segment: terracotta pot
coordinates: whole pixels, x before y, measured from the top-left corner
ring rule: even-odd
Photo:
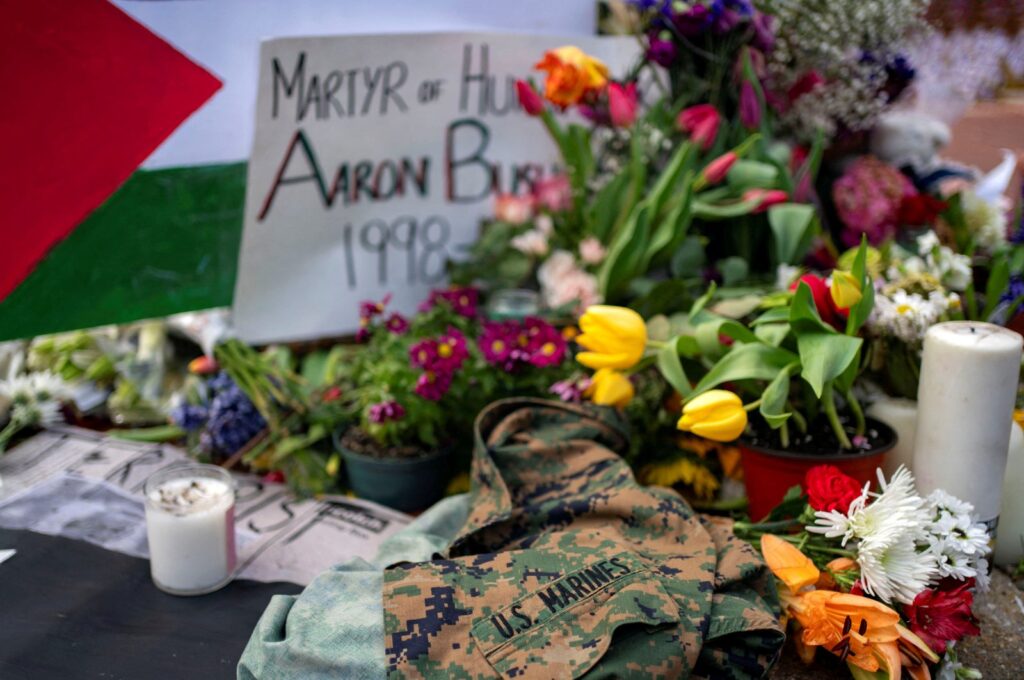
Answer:
[[[749,503],[749,515],[755,521],[762,519],[777,505],[781,502],[787,490],[796,485],[803,485],[806,472],[814,466],[824,464],[833,465],[862,484],[876,481],[876,469],[882,467],[886,453],[894,447],[897,441],[897,436],[893,429],[877,420],[868,417],[868,427],[879,432],[878,442],[874,448],[854,453],[819,455],[792,452],[762,447],[742,440],[738,441]]]

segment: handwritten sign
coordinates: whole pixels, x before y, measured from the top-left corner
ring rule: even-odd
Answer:
[[[513,82],[529,74],[544,50],[572,43],[605,60],[614,75],[623,73],[637,56],[635,42],[622,38],[560,39],[556,37],[473,33],[438,34],[277,39],[262,43],[254,146],[249,166],[244,229],[234,303],[234,323],[243,339],[252,342],[305,339],[353,332],[358,324],[358,301],[393,294],[396,308],[410,313],[430,288],[444,284],[446,259],[457,255],[476,237],[479,221],[490,213],[496,193],[521,192],[555,170],[559,154],[540,123],[520,110]]]

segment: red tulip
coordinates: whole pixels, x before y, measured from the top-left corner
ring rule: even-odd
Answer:
[[[698,178],[705,185],[713,185],[722,181],[735,163],[738,158],[737,153],[730,151],[723,154],[710,162],[703,170]]]
[[[759,213],[764,212],[769,208],[774,205],[787,202],[789,198],[788,194],[784,191],[780,190],[770,190],[759,188],[753,188],[744,192],[742,196],[742,201],[747,201],[758,200],[757,204],[752,211],[752,213]]]
[[[677,118],[677,124],[680,130],[689,134],[691,140],[706,151],[713,145],[721,122],[721,116],[711,104],[702,104],[687,108],[681,112]]]
[[[617,127],[630,127],[636,119],[638,106],[637,87],[635,81],[625,86],[618,83],[613,82],[608,85],[609,114],[613,125]]]
[[[519,101],[521,106],[526,113],[531,116],[538,116],[544,111],[544,102],[542,97],[533,88],[528,82],[520,79],[516,81],[516,88]]]

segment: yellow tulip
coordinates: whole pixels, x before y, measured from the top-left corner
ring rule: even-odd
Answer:
[[[839,270],[835,270],[832,274],[830,291],[832,299],[838,309],[848,309],[859,302],[863,297],[860,281],[849,272]]]
[[[631,368],[639,362],[643,355],[647,341],[646,326],[642,317],[636,312],[628,308],[603,305],[594,305],[589,307],[580,319],[581,334],[575,340],[585,351],[578,354],[576,358],[583,365],[593,369],[612,368],[622,370]]]
[[[687,402],[683,408],[682,415],[677,424],[678,429],[691,432],[699,436],[716,441],[725,442],[734,440],[742,434],[748,421],[748,417],[741,400],[736,394],[725,390],[710,390]]]
[[[590,384],[584,392],[584,396],[590,399],[593,403],[604,406],[625,407],[633,399],[635,392],[634,388],[628,377],[614,369],[604,368],[598,370],[592,377]]]

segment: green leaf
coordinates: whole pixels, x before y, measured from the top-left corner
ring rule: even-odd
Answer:
[[[708,203],[703,200],[693,200],[693,216],[708,221],[731,219],[749,214],[760,204],[761,198],[753,198],[746,201],[738,200],[727,203]]]
[[[755,327],[755,334],[759,341],[775,346],[780,346],[792,329],[788,322],[782,323],[769,323],[761,324]]]
[[[714,295],[717,289],[717,285],[712,281],[706,292],[696,300],[690,310],[689,315],[691,322],[693,322]]]
[[[660,255],[676,251],[685,240],[687,231],[692,220],[691,202],[692,194],[689,187],[691,183],[691,174],[687,173],[686,178],[683,183],[682,193],[676,205],[665,218],[660,221],[653,231],[645,259],[648,264]],[[703,258],[703,250],[700,254]]]
[[[712,317],[708,320],[700,322],[696,327],[694,335],[703,354],[712,357],[722,354],[726,346],[721,342],[720,337],[724,335],[738,342],[758,342],[757,336],[744,325],[734,320],[724,317]]]
[[[781,521],[798,517],[802,514],[806,507],[807,502],[801,485],[794,485],[787,490],[780,504],[775,507],[763,521],[770,522]]]
[[[789,322],[790,316],[790,311],[787,305],[782,307],[773,307],[762,314],[751,322],[751,326],[756,326],[761,324]]]
[[[742,380],[773,380],[781,369],[800,359],[790,351],[756,342],[737,344],[709,370],[696,386],[691,396],[695,396],[724,383]]]
[[[995,260],[991,269],[986,287],[985,298],[985,306],[981,316],[981,320],[988,320],[992,314],[999,302],[999,298],[1009,285],[1010,278],[1009,263],[1005,256]]]
[[[745,159],[741,159],[736,161],[727,174],[727,182],[729,187],[739,193],[752,188],[775,188],[779,180],[779,173],[776,167],[768,163]]]
[[[630,177],[629,166],[621,171],[598,191],[591,203],[587,218],[588,223],[587,228],[588,233],[594,236],[603,243],[608,243],[619,214],[619,208],[625,201],[626,191],[629,185]]]
[[[794,362],[781,370],[764,391],[762,395],[762,400],[759,410],[772,429],[777,429],[791,417],[791,412],[787,411],[787,406],[792,372],[799,370],[799,364]]]
[[[801,283],[798,287],[791,306],[790,323],[795,334],[802,367],[801,375],[812,389],[817,397],[821,397],[824,387],[843,374],[858,357],[862,343],[862,339],[841,334],[822,322],[814,306],[812,293],[807,283]]]
[[[657,352],[657,365],[662,375],[669,384],[685,398],[692,392],[692,388],[683,368],[680,359],[679,343],[684,337],[678,336],[671,340]]]
[[[785,203],[770,207],[767,212],[769,223],[773,233],[774,256],[777,264],[797,264],[802,258],[801,245],[805,242],[805,237],[815,218],[815,210],[813,206],[804,204]]]
[[[617,235],[602,266],[598,276],[601,292],[606,299],[611,299],[615,293],[623,289],[639,273],[639,268],[646,250],[649,207],[643,202],[638,205],[624,227]]]
[[[652,218],[657,216],[661,211],[670,193],[674,190],[685,170],[692,162],[691,152],[694,146],[689,142],[684,142],[677,149],[656,181],[646,199],[650,203]]]

